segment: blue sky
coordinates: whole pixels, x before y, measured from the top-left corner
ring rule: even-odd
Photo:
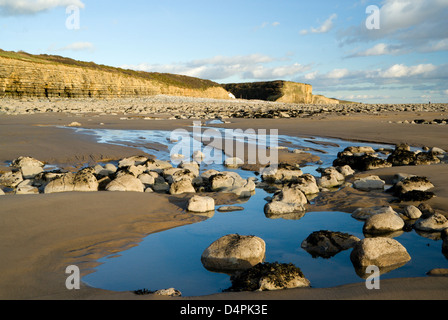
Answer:
[[[314,93],[337,98],[372,103],[448,102],[448,0],[373,0],[311,1],[287,0],[271,1],[259,0],[221,1],[207,0],[119,1],[91,0],[0,0],[0,48],[9,51],[24,51],[35,54],[53,54],[96,63],[139,70],[184,74],[212,80],[221,83],[278,80],[288,80],[313,84]],[[372,4],[379,9],[377,16],[366,10]],[[366,20],[378,24],[379,29],[366,28]]]

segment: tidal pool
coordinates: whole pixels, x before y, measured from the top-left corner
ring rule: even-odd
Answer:
[[[201,263],[201,253],[213,242],[226,234],[255,235],[266,241],[266,262],[292,263],[300,268],[313,287],[319,288],[335,286],[364,281],[355,271],[350,259],[351,250],[342,251],[330,259],[314,258],[301,247],[301,243],[314,231],[325,230],[345,232],[363,238],[363,222],[355,220],[349,213],[337,212],[307,212],[300,220],[268,219],[264,213],[265,198],[272,195],[262,189],[257,188],[255,194],[243,203],[237,203],[245,210],[234,212],[215,212],[214,216],[202,222],[149,235],[137,246],[115,255],[108,256],[98,260],[101,264],[91,273],[83,277],[84,282],[93,287],[116,291],[130,291],[142,289],[156,290],[174,287],[182,292],[182,296],[198,296],[218,293],[231,286],[229,275],[207,271]],[[420,277],[433,268],[448,268],[448,261],[442,253],[442,240],[430,240],[412,230],[394,238],[405,246],[412,258],[409,263],[386,274],[381,275],[381,279],[404,277]],[[99,142],[130,146],[154,155],[159,159],[170,160],[170,131],[103,130],[75,129],[79,133],[95,135]],[[279,145],[286,146],[291,150],[298,147],[310,148],[312,153],[321,156],[321,162],[308,164],[302,171],[318,176],[316,169],[331,166],[338,152],[349,146],[366,146],[392,148],[392,146],[367,143],[362,143],[314,137],[295,137],[279,136]],[[210,169],[225,171],[230,170],[219,164],[201,166],[201,172]],[[253,172],[233,169],[244,178],[255,177]]]

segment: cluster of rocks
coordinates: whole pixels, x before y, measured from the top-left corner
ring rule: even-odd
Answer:
[[[437,119],[431,120],[419,119],[415,119],[417,120],[412,120],[410,121],[406,120],[402,121],[398,121],[395,123],[404,124],[415,124],[422,125],[420,124],[429,125],[447,125],[448,123],[448,119]],[[392,123],[392,122],[393,121],[389,122]]]
[[[134,156],[120,160],[117,165],[110,163],[84,168],[76,172],[63,172],[59,170],[45,171],[43,162],[30,157],[19,157],[11,163],[12,171],[7,172],[0,176],[0,189],[2,193],[25,194],[73,192],[115,191],[120,192],[160,192],[175,195],[188,193],[195,194],[199,192],[222,192],[233,193],[240,197],[249,197],[254,193],[256,186],[253,178],[244,179],[235,172],[227,171],[208,170],[200,174],[198,162],[194,161],[181,162],[176,168],[170,162],[139,156]],[[214,205],[205,196],[195,202],[193,198],[189,206],[192,212],[204,212],[214,210]]]
[[[317,115],[344,115],[364,113],[369,114],[380,114],[386,112],[401,112],[405,111],[420,112],[444,112],[447,104],[414,104],[410,105],[404,104],[357,104],[359,103],[322,105],[316,104],[293,104],[255,100],[244,100],[238,99],[227,100],[160,95],[137,98],[93,99],[35,99],[31,98],[17,99],[3,99],[0,105],[0,113],[11,115],[55,112],[60,113],[80,114],[95,113],[112,115],[123,114],[148,116],[148,119],[153,119],[155,114],[162,119],[161,115],[166,115],[170,119],[204,119],[227,118],[302,118]]]
[[[383,148],[376,150],[370,147],[348,147],[343,151],[338,153],[337,157],[332,164],[336,166],[348,165],[355,170],[362,171],[366,171],[374,169],[396,166],[419,165],[424,165],[437,164],[443,162],[448,163],[448,155],[446,151],[438,147],[424,148],[424,151],[411,151],[410,145],[402,144],[395,146],[395,149],[389,149]],[[387,158],[380,158],[378,154],[387,155]]]

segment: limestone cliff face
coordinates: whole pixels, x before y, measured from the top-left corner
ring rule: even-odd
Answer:
[[[272,101],[286,103],[311,104],[339,104],[338,100],[328,98],[318,95],[313,95],[313,89],[311,85],[307,84],[285,81],[272,81],[270,82],[238,83],[232,84],[227,84],[223,85],[225,89],[233,94],[237,98],[256,100]]]
[[[213,86],[198,88],[177,85],[161,81],[114,72],[48,62],[27,61],[22,59],[14,59],[0,56],[0,97],[49,97],[80,98],[93,97],[97,98],[114,97],[149,96],[161,94],[223,99],[229,99],[228,92],[217,84]]]

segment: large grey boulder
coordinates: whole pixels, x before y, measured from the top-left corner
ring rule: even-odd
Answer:
[[[133,175],[129,174],[123,174],[111,181],[106,187],[106,191],[115,192],[144,192],[145,187],[141,181]]]
[[[376,214],[368,218],[365,222],[363,229],[365,233],[375,234],[382,233],[388,233],[396,231],[402,230],[405,225],[403,219],[399,217],[397,213],[386,212],[388,213],[384,213]]]
[[[201,261],[206,269],[216,271],[229,271],[244,270],[252,267],[262,262],[265,258],[266,244],[262,239],[254,236],[243,236],[236,234],[231,234],[220,238],[211,244],[203,253],[201,257]]]
[[[412,259],[404,246],[394,239],[383,237],[374,237],[372,238],[366,238],[356,243],[351,253],[350,258],[357,271],[363,273],[368,266],[377,266],[383,273],[402,266]]]

